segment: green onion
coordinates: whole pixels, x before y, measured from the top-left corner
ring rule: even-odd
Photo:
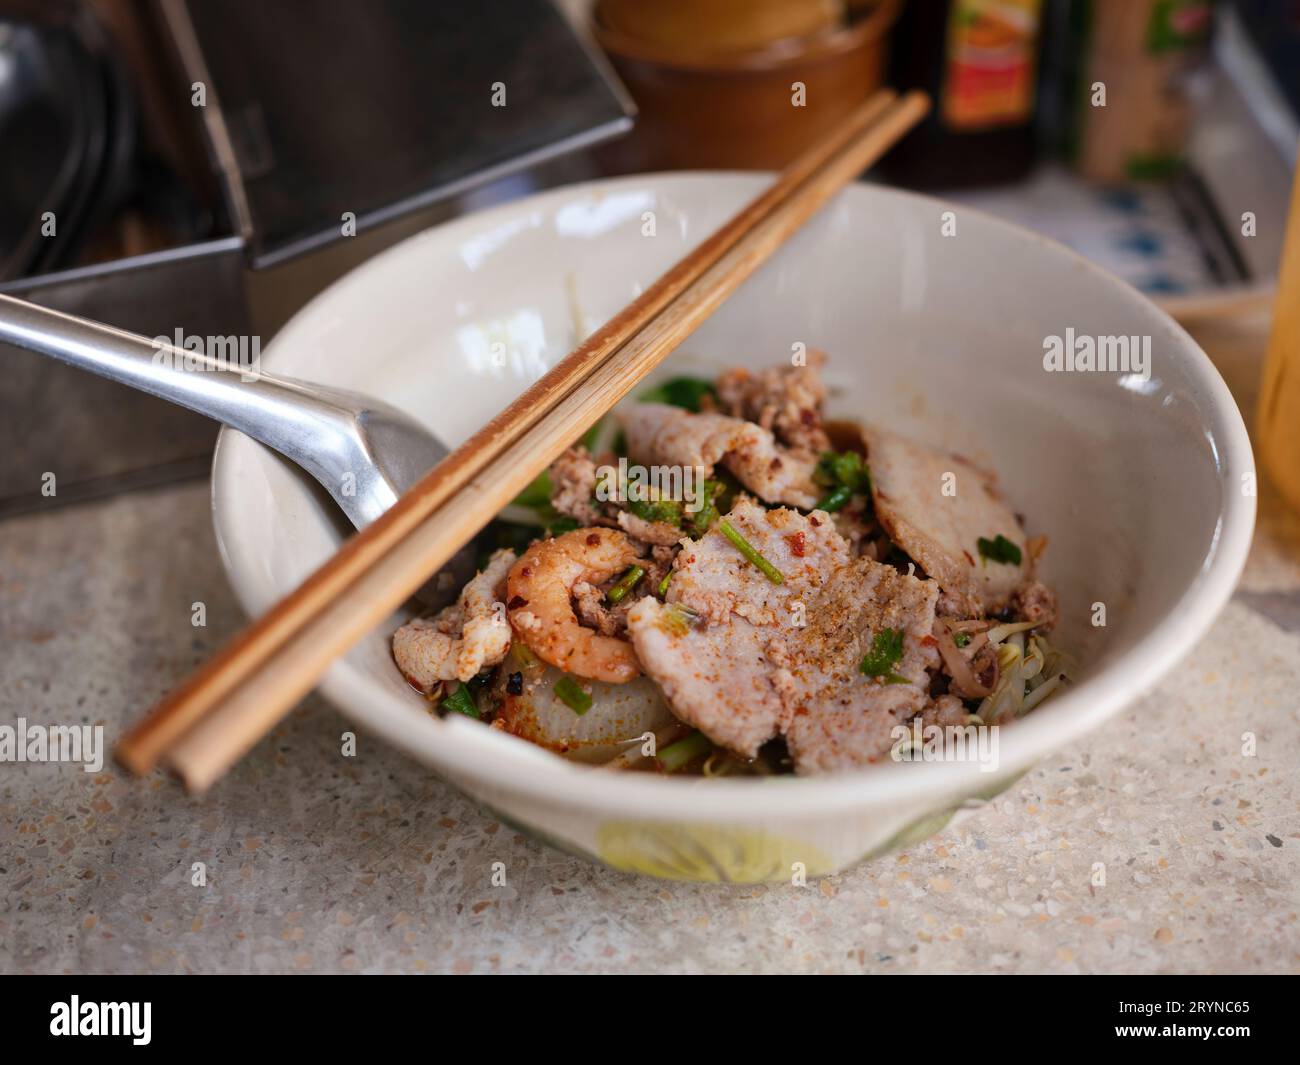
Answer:
[[[706,480],[703,485],[703,503],[696,512],[685,511],[683,525],[695,538],[703,535],[721,515],[716,501],[729,489],[726,484],[718,480]]]
[[[815,509],[830,513],[840,510],[852,497],[852,492],[847,486],[841,486],[834,489],[815,505]]]
[[[719,525],[720,530],[748,561],[757,567],[772,583],[780,585],[784,579],[781,573],[750,544],[727,520],[723,519]]]
[[[903,656],[903,631],[898,629],[886,628],[873,635],[871,651],[864,656],[859,667],[861,673],[868,676],[881,678],[887,683],[909,683],[907,679],[892,671]]]
[[[813,476],[813,481],[825,487],[844,487],[856,494],[869,494],[871,487],[871,482],[867,466],[861,455],[855,452],[828,452],[820,454]]]
[[[682,507],[680,503],[672,500],[628,500],[628,510],[643,521],[665,523],[679,528],[682,520]]]
[[[586,713],[592,705],[592,697],[571,677],[566,675],[556,682],[554,689],[556,696],[580,716]]]
[[[712,383],[704,379],[685,376],[670,379],[641,395],[639,399],[646,402],[659,402],[683,408],[695,412],[700,412],[704,395],[716,397],[716,392]]]
[[[480,719],[480,713],[465,684],[460,683],[456,690],[441,701],[440,708],[446,712],[456,712],[475,719]]]
[[[607,600],[610,605],[616,605],[624,599],[634,588],[644,575],[645,571],[641,566],[633,565],[625,573],[607,592]]]
[[[669,570],[664,577],[658,586],[657,591],[657,595],[661,598],[665,597],[672,578],[675,571]]]
[[[812,476],[813,482],[831,490],[813,508],[832,514],[847,504],[853,495],[868,495],[872,487],[868,469],[861,455],[855,452],[827,452],[821,453]]]
[[[954,636],[954,643],[958,648],[962,648],[968,645],[971,640],[971,636],[967,633],[959,633]]]
[[[662,749],[656,759],[661,770],[668,773],[676,772],[695,759],[708,753],[713,746],[702,732],[696,731]]]
[[[1022,559],[1022,553],[1020,548],[1014,543],[999,533],[992,541],[981,536],[977,540],[977,547],[981,557],[1000,563],[1020,566]]]

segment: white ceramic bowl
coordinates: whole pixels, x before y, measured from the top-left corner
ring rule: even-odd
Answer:
[[[1042,573],[1060,594],[1063,617],[1055,637],[1082,662],[1084,679],[1002,733],[996,773],[969,763],[890,765],[825,778],[681,779],[586,768],[459,716],[437,721],[398,674],[388,651],[397,616],[331,669],[321,689],[363,731],[397,744],[508,820],[556,844],[626,869],[686,878],[757,880],[827,872],[937,829],[953,814],[1000,790],[1049,752],[1076,743],[1158,681],[1196,644],[1227,599],[1244,563],[1254,519],[1252,455],[1238,409],[1212,364],[1183,330],[1144,297],[1061,246],[973,211],[955,208],[956,233],[943,236],[946,203],[857,184],[844,192],[769,262],[670,360],[664,371],[780,363],[798,342],[830,352],[831,412],[882,423],[990,464],[1031,532],[1051,537]],[[559,189],[443,225],[382,253],[328,289],[292,319],[264,353],[267,370],[374,393],[414,415],[455,446],[574,345],[576,329],[597,326],[761,188],[764,176],[701,173],[633,177]],[[263,612],[336,549],[345,530],[313,483],[273,453],[228,428],[221,435],[212,475],[215,524],[230,578],[249,612]],[[1042,368],[1045,336],[1077,334],[1151,336],[1151,377],[1108,372],[1049,373]],[[1092,625],[1096,603],[1106,604],[1106,626]]]

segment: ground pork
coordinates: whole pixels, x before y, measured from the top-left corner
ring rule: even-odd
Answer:
[[[568,447],[551,466],[549,472],[551,483],[551,504],[555,510],[576,520],[583,526],[597,525],[601,518],[601,510],[595,499],[597,465],[584,446]]]
[[[1037,580],[1031,580],[1019,588],[1012,596],[1010,607],[1015,616],[1022,621],[1034,622],[1038,628],[1045,631],[1050,630],[1055,626],[1058,615],[1056,596],[1052,589]]]
[[[826,360],[824,352],[810,351],[805,365],[776,367],[754,373],[743,368],[734,368],[721,373],[716,382],[716,388],[724,413],[753,422],[773,432],[778,441],[786,445],[816,453],[829,449],[830,443],[822,426],[821,409],[826,397],[826,390],[819,370]]]

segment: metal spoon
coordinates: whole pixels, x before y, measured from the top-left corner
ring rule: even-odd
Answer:
[[[296,463],[319,482],[358,529],[373,521],[448,453],[448,449],[411,417],[384,403],[361,394],[262,373],[255,366],[244,366],[0,294],[0,340],[59,360],[180,405],[243,432]],[[474,553],[464,548],[435,581],[431,581],[420,598],[446,600],[448,591],[458,591],[474,574]]]

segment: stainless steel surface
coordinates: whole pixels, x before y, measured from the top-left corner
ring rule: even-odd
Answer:
[[[77,502],[86,498],[181,476],[203,476],[209,464],[218,426],[205,417],[101,377],[83,373],[50,359],[0,342],[0,517]],[[2,284],[0,293],[150,336],[242,336],[259,333],[264,344],[269,332],[250,325],[241,241],[234,237]],[[43,474],[57,475],[57,497],[42,494]]]
[[[91,372],[183,406],[244,432],[302,467],[318,481],[359,529],[391,506],[397,497],[447,454],[447,449],[411,417],[385,404],[359,394],[265,374],[256,367],[189,350],[0,294],[0,340]],[[472,576],[473,557],[466,550],[450,568],[456,578]]]
[[[375,0],[370,5],[322,4],[306,20],[290,5],[250,5],[237,0],[162,0],[159,7],[186,74],[185,81],[206,86],[207,104],[198,111],[229,208],[256,271],[280,263],[562,155],[594,145],[630,131],[635,107],[601,56],[547,0],[513,0],[502,13],[471,5],[426,4],[420,0]],[[509,87],[509,106],[493,98],[497,86]],[[285,40],[293,41],[291,61],[285,62]],[[329,79],[311,76],[316,70],[330,70]]]

